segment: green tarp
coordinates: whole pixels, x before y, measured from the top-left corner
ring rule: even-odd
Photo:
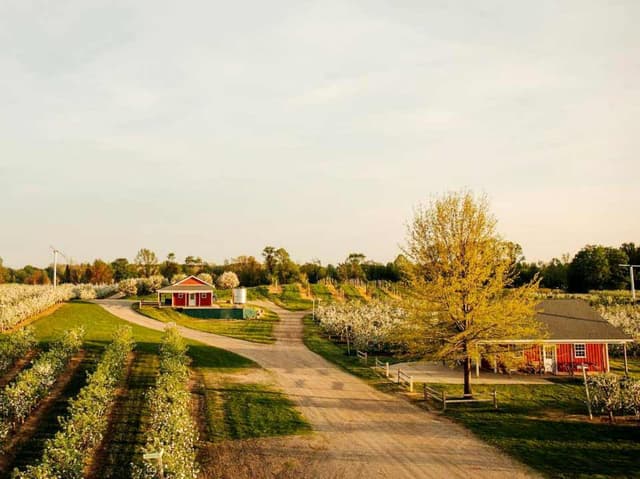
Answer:
[[[257,315],[257,310],[250,308],[199,308],[197,309],[182,309],[182,313],[195,318],[202,319],[255,319]]]

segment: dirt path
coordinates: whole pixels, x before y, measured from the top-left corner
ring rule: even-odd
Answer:
[[[7,372],[0,379],[0,388],[4,388],[11,382],[12,382],[19,373],[28,366],[31,361],[35,356],[37,352],[36,350],[29,350],[24,357],[16,361]]]
[[[179,327],[183,336],[248,357],[273,372],[279,386],[296,404],[304,416],[319,434],[313,441],[312,447],[322,449],[322,460],[310,466],[313,477],[324,478],[347,477],[386,478],[464,478],[533,477],[533,473],[473,436],[463,428],[445,419],[422,410],[400,398],[377,391],[359,379],[341,370],[306,348],[302,342],[302,318],[305,313],[287,311],[269,303],[262,304],[278,313],[281,319],[274,331],[277,341],[271,345],[258,344]],[[163,330],[164,324],[138,314],[132,310],[128,301],[104,300],[95,302],[120,318],[151,329]]]

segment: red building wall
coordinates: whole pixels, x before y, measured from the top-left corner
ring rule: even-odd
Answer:
[[[578,366],[584,363],[588,366],[588,371],[594,371],[603,372],[607,370],[607,358],[606,351],[607,345],[603,343],[596,343],[592,344],[588,343],[585,346],[586,358],[575,358],[574,349],[574,344],[556,344],[556,367],[558,372],[575,372],[579,371]],[[525,357],[527,362],[537,364],[542,360],[542,346],[534,346],[524,351]]]
[[[203,307],[207,307],[212,305],[212,293],[198,293],[197,296],[197,305]]]
[[[173,305],[176,306],[180,307],[181,306],[185,306],[187,303],[187,297],[186,293],[182,294],[182,298],[179,297],[181,293],[173,293]]]
[[[531,363],[539,363],[541,360],[541,346],[536,345],[524,350],[524,354],[526,362]]]
[[[195,295],[195,307],[208,307],[212,306],[212,293],[208,292],[204,294],[200,292],[190,293]],[[179,296],[181,293],[173,293],[173,303],[174,307],[188,307],[188,301],[189,293],[182,293],[183,296],[181,299]]]

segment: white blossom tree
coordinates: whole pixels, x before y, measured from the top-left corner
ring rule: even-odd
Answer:
[[[230,289],[235,288],[240,285],[238,277],[234,272],[230,271],[226,271],[217,279],[217,286],[221,289]]]

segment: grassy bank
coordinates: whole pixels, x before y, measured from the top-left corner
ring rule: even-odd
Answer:
[[[273,330],[274,324],[280,319],[275,313],[269,310],[263,309],[264,313],[260,319],[241,320],[203,319],[199,319],[188,316],[170,308],[158,308],[147,306],[140,307],[133,305],[135,310],[144,315],[151,318],[165,323],[174,322],[182,326],[189,328],[211,333],[259,343],[272,343],[276,340],[273,335]]]
[[[249,300],[263,300],[272,302],[282,308],[293,311],[302,311],[312,309],[312,301],[301,296],[298,284],[290,284],[288,285],[281,285],[281,293],[272,293],[268,286],[259,286],[247,288],[247,296]]]
[[[636,424],[619,424],[611,425],[598,418],[590,423],[586,411],[584,386],[578,380],[564,379],[550,385],[474,385],[474,394],[487,395],[496,388],[499,400],[499,410],[495,411],[490,405],[451,405],[444,414],[462,424],[483,440],[501,449],[520,461],[550,477],[575,477],[588,478],[611,477],[640,477],[640,470],[637,459],[640,454],[640,427]],[[443,390],[452,395],[461,395],[463,386],[453,385],[430,384],[434,389]]]

